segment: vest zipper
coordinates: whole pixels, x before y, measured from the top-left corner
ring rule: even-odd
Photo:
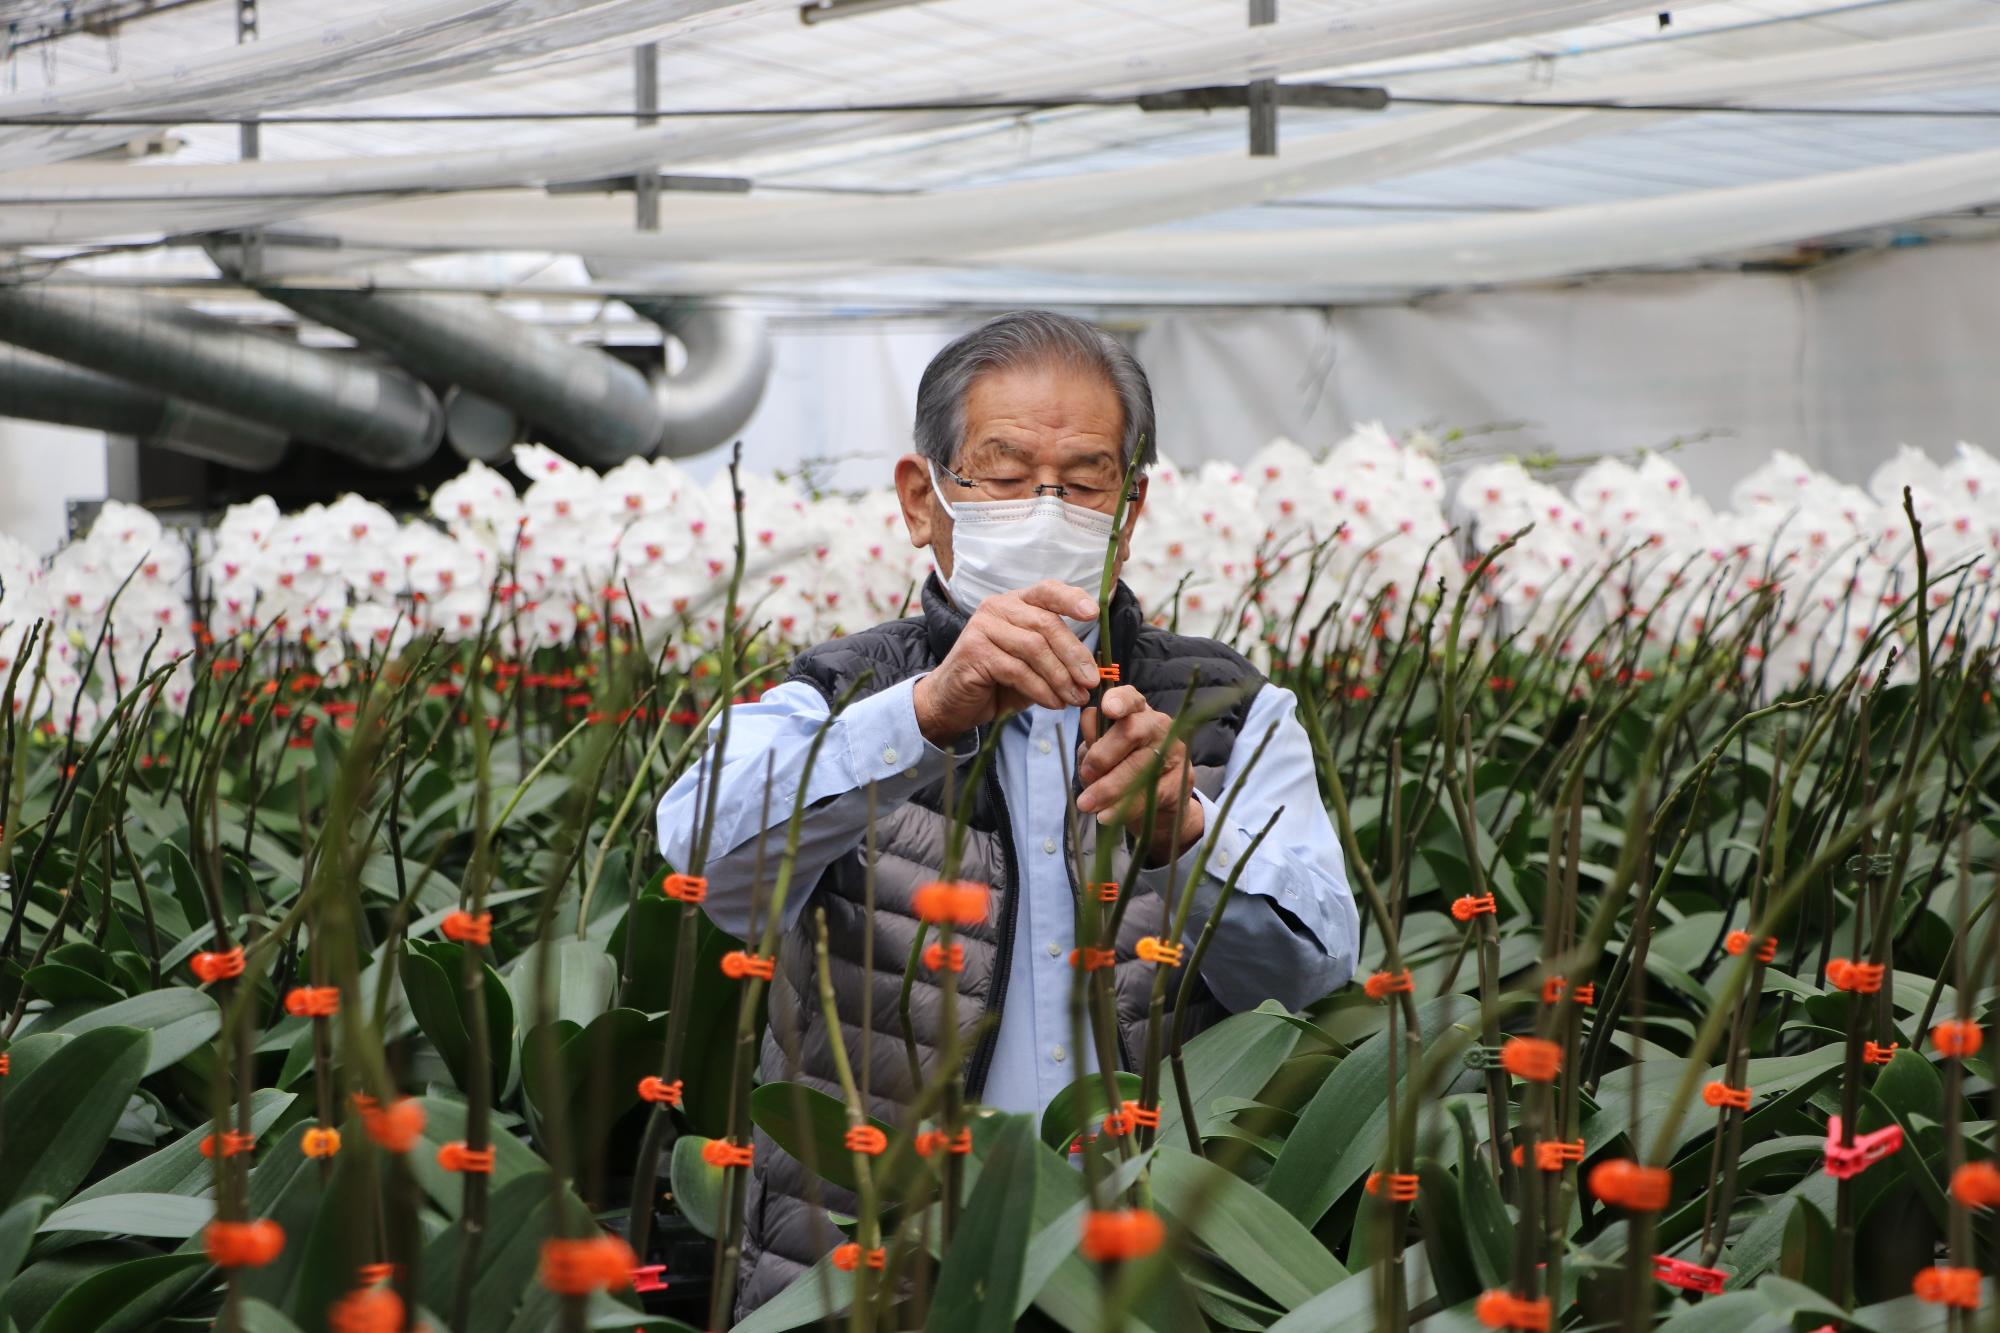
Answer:
[[[981,1092],[996,1050],[1002,1012],[1010,980],[1012,956],[1017,932],[1020,894],[1024,891],[1015,848],[1011,816],[999,781],[997,762],[988,766],[983,778],[998,815],[999,834],[1009,886],[1003,910],[993,986],[986,1009],[992,1021],[983,1035],[967,1070],[965,1085],[965,1099],[975,1102]]]

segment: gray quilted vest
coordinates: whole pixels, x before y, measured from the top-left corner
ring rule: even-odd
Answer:
[[[869,1113],[897,1125],[915,1092],[898,1015],[903,972],[919,923],[910,905],[916,889],[940,876],[947,825],[942,781],[877,816],[875,828],[875,914],[872,926],[865,910],[865,871],[861,849],[835,860],[815,886],[810,905],[827,914],[830,962],[847,1053],[859,1079],[863,1060],[859,1031],[864,993],[871,994],[874,1035],[869,1048]],[[1213,798],[1219,794],[1223,770],[1262,676],[1239,654],[1212,640],[1174,634],[1146,624],[1133,596],[1121,583],[1112,602],[1112,644],[1123,682],[1137,687],[1156,710],[1221,708],[1188,739],[1196,785]],[[809,1176],[804,1166],[759,1131],[747,1204],[738,1318],[771,1298],[843,1239],[822,1210],[853,1213],[852,1195]],[[1018,910],[1015,841],[994,764],[974,795],[958,876],[992,886],[988,923],[956,933],[965,948],[956,1019],[967,1041],[984,1016],[1003,1011]],[[933,575],[922,592],[922,614],[819,645],[796,658],[790,677],[817,687],[828,699],[859,698],[933,668],[948,652],[965,622]],[[770,1023],[761,1050],[761,1079],[796,1081],[841,1098],[818,992],[810,908],[783,940],[769,996]],[[1138,939],[1167,933],[1164,901],[1150,893],[1131,902],[1121,924],[1115,971],[1121,1065],[1134,1069],[1141,1059],[1153,967],[1135,959]],[[911,1027],[927,1076],[943,1043],[940,989],[919,967],[911,996]],[[978,1100],[996,1045],[997,1020],[974,1046],[966,1070],[966,1098]],[[1207,1026],[1225,1013],[1196,976],[1189,1001],[1195,1028]],[[971,778],[969,762],[956,775],[958,784]],[[1127,859],[1122,848],[1115,865],[1122,878]],[[866,945],[873,929],[872,968]]]

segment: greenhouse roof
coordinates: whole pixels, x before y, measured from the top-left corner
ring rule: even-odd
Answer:
[[[838,21],[802,22],[798,0],[436,0],[387,8],[357,0],[261,6],[256,40],[237,45],[236,6],[213,0],[30,0],[0,7],[9,46],[0,98],[0,244],[17,247],[32,276],[200,285],[215,272],[188,236],[263,227],[272,269],[299,280],[469,287],[521,295],[629,290],[762,292],[772,299],[918,305],[1039,298],[1108,303],[1323,302],[1648,268],[1804,262],[1853,247],[1983,234],[1994,194],[1993,111],[2000,112],[2000,5],[1990,0],[1714,0],[1665,9],[1599,0],[1278,0],[1276,25],[1253,28],[1228,0],[836,0]],[[1281,108],[1277,157],[1250,157],[1244,109],[1141,111],[1135,95],[1260,78],[1387,88],[1386,111]],[[634,106],[634,44],[658,41],[661,123],[559,118]],[[629,173],[653,163],[670,175],[657,232],[638,228]],[[234,115],[265,115],[257,161],[243,162]],[[1462,103],[1580,101],[1560,109]]]

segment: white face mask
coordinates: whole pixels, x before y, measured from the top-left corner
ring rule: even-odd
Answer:
[[[1053,495],[1003,501],[953,502],[945,498],[932,468],[933,491],[953,520],[953,570],[945,582],[955,604],[968,615],[989,596],[1014,591],[1051,579],[1082,590],[1095,599],[1100,591],[1106,549],[1113,530],[1113,516],[1070,504]],[[1094,623],[1064,617],[1066,623],[1080,635]]]

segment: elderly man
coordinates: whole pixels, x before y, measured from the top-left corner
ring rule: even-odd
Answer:
[[[1072,1049],[1068,1011],[1079,865],[1092,863],[1069,833],[1117,822],[1138,838],[1145,776],[1155,775],[1155,816],[1120,934],[1115,971],[1121,1064],[1140,1057],[1152,968],[1134,958],[1139,938],[1168,933],[1164,894],[1193,893],[1187,940],[1200,935],[1232,870],[1238,883],[1189,999],[1202,1022],[1275,998],[1296,1009],[1347,982],[1356,961],[1357,917],[1293,699],[1226,646],[1153,628],[1122,583],[1111,600],[1111,633],[1121,681],[1090,710],[1101,571],[1129,461],[1151,462],[1156,440],[1150,385],[1134,356],[1095,326],[1049,312],[1000,316],[939,352],[919,383],[912,452],[897,461],[894,478],[911,541],[936,559],[918,615],[825,643],[798,656],[787,681],[733,712],[707,866],[709,916],[732,935],[750,930],[753,866],[762,840],[771,867],[803,781],[804,812],[762,1057],[764,1079],[794,1077],[839,1095],[828,1023],[817,1000],[811,908],[825,910],[842,1037],[858,1069],[863,995],[872,991],[871,1113],[892,1123],[915,1093],[898,1018],[898,990],[917,927],[911,895],[942,871],[950,789],[961,792],[986,729],[1000,728],[996,755],[975,792],[958,875],[992,886],[987,921],[958,933],[966,954],[958,983],[967,1098],[1009,1111],[1036,1112],[1095,1063],[1092,1051]],[[838,1239],[812,1212],[803,1167],[758,1135],[740,1297],[746,1311],[775,1294]],[[657,827],[669,862],[686,864],[698,780],[688,773],[660,804]],[[911,1006],[915,1040],[928,1063],[946,1043],[939,990],[920,970]],[[1268,731],[1272,737],[1224,821],[1217,803]],[[1186,705],[1214,714],[1166,750],[1173,712]],[[1126,505],[1119,559],[1145,509],[1143,474]],[[830,729],[808,778],[805,757],[819,729]],[[1190,883],[1197,845],[1211,844],[1204,875]],[[1240,868],[1251,838],[1277,812],[1276,824]],[[876,912],[863,909],[871,844]]]

